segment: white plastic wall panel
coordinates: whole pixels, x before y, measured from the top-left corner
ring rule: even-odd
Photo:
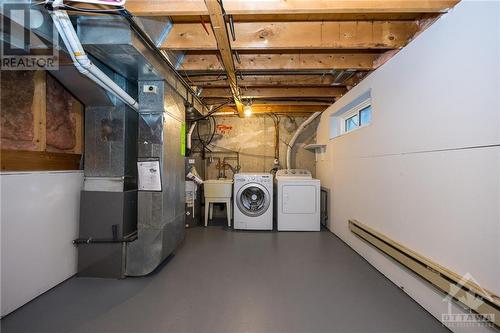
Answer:
[[[66,172],[1,173],[0,177],[1,193],[1,315],[4,316],[75,274],[77,270],[77,251],[72,242],[78,235],[78,229],[80,197],[83,181],[83,173],[79,171]]]
[[[329,228],[440,320],[442,313],[447,311],[447,304],[442,302],[443,295],[370,247],[348,231],[348,219],[356,219],[438,263],[460,274],[470,273],[485,288],[500,295],[500,146],[500,26],[500,3],[496,1],[462,1],[452,11],[441,18],[389,61],[350,91],[323,114],[318,128],[317,143],[327,143],[324,159],[317,162],[317,176],[325,187],[331,189]],[[358,96],[371,89],[373,122],[366,127],[330,140],[330,117]],[[479,332],[487,328],[467,328],[453,327],[456,332]]]

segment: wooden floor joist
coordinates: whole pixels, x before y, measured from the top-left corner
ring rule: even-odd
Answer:
[[[205,0],[205,4],[208,10],[212,27],[214,38],[221,57],[222,64],[226,72],[228,81],[230,86],[231,94],[239,114],[243,117],[243,105],[238,87],[232,51],[224,16],[223,9],[220,2],[217,0]]]
[[[412,21],[430,19],[439,17],[440,13],[418,13],[412,12],[410,13],[326,13],[280,14],[256,14],[232,15],[235,22],[283,22],[306,21]],[[196,16],[182,15],[180,16],[172,16],[170,17],[173,23],[198,23],[202,20],[209,23],[209,19],[208,15]]]
[[[396,49],[405,46],[411,38],[419,29],[417,21],[326,21],[324,22],[235,22],[235,28],[236,40],[231,43],[232,50],[254,50],[265,49],[269,50],[342,49]],[[176,23],[161,47],[165,49],[182,50],[217,50],[217,40],[212,34],[208,35],[202,24],[196,23]]]
[[[455,6],[460,0],[391,0],[383,1],[361,0],[183,0],[128,0],[126,8],[138,16],[169,16],[174,25],[160,47],[167,52],[183,52],[183,61],[177,65],[179,70],[193,86],[203,87],[202,96],[206,103],[219,103],[231,97],[243,116],[243,102],[253,98],[263,101],[301,101],[332,102],[356,85],[368,74],[383,64],[442,14]]]
[[[240,62],[235,64],[238,71],[253,70],[306,70],[310,69],[315,70],[350,69],[365,70],[369,70],[373,69],[374,63],[381,55],[377,53],[335,53],[277,54],[239,54]],[[222,70],[223,68],[216,54],[199,54],[197,53],[185,55],[180,69],[184,71],[199,71]]]
[[[252,112],[257,114],[262,113],[289,113],[297,115],[298,114],[307,114],[317,112],[321,112],[330,106],[328,104],[306,105],[296,104],[298,105],[290,104],[252,104]],[[220,109],[220,113],[232,113],[236,112],[235,107],[231,106],[225,106]]]
[[[258,86],[246,89],[241,89],[241,97],[250,99],[257,98],[270,98],[311,97],[325,98],[332,97],[339,97],[348,91],[343,87],[278,87],[280,88],[272,87],[258,88]],[[232,96],[232,91],[228,88],[205,88],[202,92],[202,97],[212,98],[217,97],[227,98]]]
[[[285,75],[285,73],[280,75],[247,75],[243,74],[238,83],[240,87],[246,87],[259,86],[263,87],[272,86],[322,86],[353,85],[359,81],[355,79],[361,74],[366,75],[367,72],[355,72],[352,78],[342,82],[336,83],[334,74],[300,75]],[[203,76],[190,76],[189,81],[198,86],[203,87],[230,87],[224,75],[205,75]]]
[[[338,0],[334,1],[328,0],[269,0],[259,1],[237,0],[224,0],[223,4],[227,14],[244,15],[281,14],[303,14],[314,13],[318,14],[367,13],[442,13],[453,7],[459,1],[455,0],[435,0],[429,1],[407,0],[390,0],[380,1],[358,0]],[[193,16],[208,15],[209,11],[203,0],[128,0],[125,7],[134,14],[140,16]]]

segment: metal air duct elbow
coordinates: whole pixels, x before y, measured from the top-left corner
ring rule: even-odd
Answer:
[[[322,112],[315,112],[301,124],[295,132],[290,141],[288,145],[286,157],[286,165],[287,169],[291,169],[292,168],[291,163],[291,157],[292,149],[297,139],[307,125],[309,125],[315,118],[319,116]]]

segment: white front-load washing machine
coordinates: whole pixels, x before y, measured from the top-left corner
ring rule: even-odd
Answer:
[[[277,190],[277,225],[278,231],[320,231],[320,180],[312,178],[311,172],[307,170],[297,169],[291,169],[287,170],[278,170],[276,176]]]
[[[239,173],[234,175],[234,229],[253,230],[273,230],[273,178],[272,174],[264,173]]]

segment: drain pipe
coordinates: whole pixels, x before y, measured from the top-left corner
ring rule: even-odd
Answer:
[[[96,66],[92,63],[86,54],[78,38],[68,15],[65,10],[58,10],[58,6],[62,6],[62,0],[54,1],[53,6],[54,10],[49,11],[55,26],[65,45],[72,59],[75,66],[80,73],[86,76],[107,91],[113,94],[132,108],[138,112],[139,107],[138,102],[112,80]]]
[[[287,169],[291,169],[291,155],[292,149],[295,143],[295,142],[306,126],[310,124],[314,119],[322,113],[323,112],[315,112],[301,124],[295,132],[290,141],[288,145],[286,157],[286,165]]]

